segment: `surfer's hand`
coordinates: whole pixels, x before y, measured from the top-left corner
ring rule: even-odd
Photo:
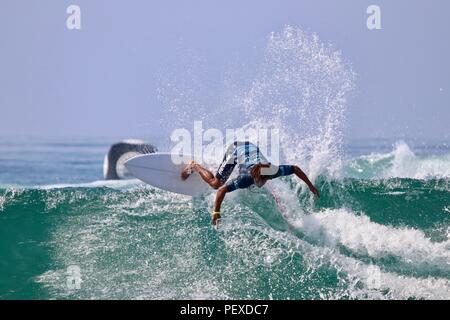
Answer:
[[[318,198],[320,198],[320,194],[318,190],[313,186],[311,184],[310,189],[310,191]]]
[[[213,211],[212,216],[211,214],[212,218],[212,222],[211,220],[212,225],[216,226],[217,224],[217,220],[221,218],[220,212]]]

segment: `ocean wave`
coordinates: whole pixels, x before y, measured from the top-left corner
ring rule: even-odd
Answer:
[[[67,188],[79,188],[86,187],[84,188],[104,187],[120,189],[130,187],[134,187],[142,184],[142,182],[136,179],[129,179],[127,180],[100,180],[84,183],[62,184],[53,184],[47,185],[35,186],[35,188],[40,189],[47,190]]]
[[[374,153],[362,156],[352,160],[348,161],[344,167],[344,172],[345,176],[359,178],[371,179],[396,177],[403,178],[423,179],[444,178],[450,178],[450,154],[442,155],[424,155],[420,156],[415,154],[405,142],[399,142],[395,144],[393,151],[386,153]]]
[[[422,273],[450,274],[450,240],[435,243],[425,236],[423,231],[411,228],[397,228],[372,222],[369,217],[363,214],[357,215],[345,209],[334,210],[328,209],[320,212],[305,216],[301,219],[293,222],[294,226],[304,231],[307,236],[318,239],[327,245],[335,247],[342,246],[358,255],[364,255],[377,261],[385,260],[385,266],[400,264],[399,268],[403,268],[403,272],[410,270]]]
[[[373,212],[355,211],[337,204],[333,209],[331,190],[345,188],[364,189],[368,194],[380,192],[393,199],[404,196],[383,189],[383,185],[364,187],[365,181],[352,180],[352,184],[329,185],[321,200],[326,204],[319,205],[309,201],[309,194],[295,187],[289,179],[273,181],[273,190],[281,198],[278,206],[271,194],[263,189],[252,191],[238,191],[226,198],[223,207],[223,223],[217,232],[210,227],[209,208],[214,198],[213,194],[197,199],[178,195],[140,184],[122,188],[89,185],[61,188],[1,189],[0,195],[4,200],[0,215],[4,246],[0,255],[8,258],[3,262],[12,271],[16,265],[26,265],[37,272],[34,283],[42,289],[41,297],[64,298],[196,299],[204,297],[229,299],[262,298],[285,299],[448,298],[450,269],[448,263],[450,249],[448,239],[431,240],[429,232],[447,224],[448,213],[437,214],[432,225],[426,221],[428,217],[417,213],[414,219],[415,227],[396,225],[395,215],[403,215],[408,222],[411,211],[397,212],[379,219]],[[75,291],[66,287],[67,268],[72,265],[80,266],[83,277],[82,289]],[[21,264],[16,260],[32,247],[41,258],[32,256]],[[432,182],[401,180],[397,184],[426,183]],[[46,261],[39,269],[35,263],[47,255]],[[279,204],[284,207],[287,218],[283,216]],[[222,270],[218,279],[213,270]],[[23,279],[24,286],[30,283]]]

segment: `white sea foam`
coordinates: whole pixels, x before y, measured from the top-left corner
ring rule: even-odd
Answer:
[[[350,161],[346,164],[347,170],[351,176],[369,178],[387,178],[394,177],[419,179],[436,178],[450,178],[450,154],[442,155],[438,155],[420,156],[415,154],[411,149],[409,145],[401,141],[394,145],[393,151],[386,153],[373,153],[369,155],[365,155]]]
[[[0,213],[3,211],[6,204],[12,201],[18,196],[23,193],[25,189],[20,187],[9,187],[4,190],[2,195],[0,195]]]
[[[355,75],[351,68],[344,62],[340,52],[331,46],[323,44],[316,35],[310,35],[296,28],[287,26],[282,32],[272,34],[267,47],[265,60],[258,75],[242,99],[244,109],[246,114],[257,120],[260,125],[271,125],[280,130],[281,142],[285,161],[301,165],[313,180],[320,174],[326,174],[330,176],[340,175],[343,131],[346,105],[349,92],[353,89]]]
[[[303,282],[318,269],[327,265],[333,267],[338,272],[338,279],[343,289],[333,293],[329,291],[320,293],[321,299],[336,299],[348,297],[359,299],[407,299],[411,298],[428,299],[450,299],[450,283],[449,279],[430,276],[419,278],[387,271],[375,264],[367,263],[340,253],[332,247],[315,245],[298,238],[291,233],[276,231],[270,228],[257,227],[253,225],[238,224],[230,227],[223,232],[235,232],[236,228],[244,230],[254,230],[268,238],[261,237],[257,238],[253,236],[249,238],[237,232],[234,239],[226,238],[226,244],[230,252],[245,257],[250,255],[251,250],[266,251],[266,244],[277,242],[283,244],[283,252],[279,257],[279,263],[288,263],[296,252],[300,254],[303,260],[307,265],[307,271],[297,279],[292,279],[293,283]],[[260,264],[264,264],[264,259],[261,262],[255,260],[247,262],[247,268],[256,268]],[[316,289],[319,293],[321,288]]]
[[[350,294],[354,298],[367,298],[384,299],[388,298],[401,299],[411,298],[450,299],[450,281],[445,275],[450,274],[450,240],[445,240],[441,242],[433,242],[420,230],[405,227],[398,228],[373,222],[365,214],[356,214],[345,208],[337,209],[327,209],[319,212],[307,213],[308,209],[300,207],[298,200],[293,194],[292,189],[281,181],[271,181],[272,190],[283,199],[279,209],[291,226],[291,230],[301,231],[308,240],[291,240],[298,244],[303,256],[306,252],[311,255],[311,268],[315,268],[321,264],[317,260],[324,259],[347,274],[346,279]],[[363,259],[349,257],[339,252],[338,247],[343,247]],[[394,258],[396,262],[387,265],[382,261],[390,257]],[[367,257],[378,265],[367,263],[363,257]],[[365,285],[360,289],[357,284],[361,280]],[[414,273],[420,276],[406,276],[405,274]],[[429,276],[434,273],[440,276]]]
[[[293,223],[295,227],[299,228],[309,236],[323,241],[330,246],[342,245],[356,253],[369,256],[373,258],[379,259],[393,256],[408,264],[413,268],[422,270],[431,269],[437,269],[446,272],[450,272],[450,242],[432,242],[422,231],[410,228],[395,228],[385,225],[378,224],[373,222],[366,215],[356,215],[345,209],[328,209],[323,211],[309,215],[306,215]]]
[[[46,190],[56,189],[69,188],[83,188],[104,187],[121,189],[121,188],[138,186],[144,184],[137,179],[129,179],[127,180],[99,180],[85,183],[63,184],[42,185],[36,186],[36,188]]]

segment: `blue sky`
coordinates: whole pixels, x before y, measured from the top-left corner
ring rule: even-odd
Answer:
[[[157,121],[166,107],[158,98],[158,88],[166,70],[176,77],[177,69],[181,73],[190,68],[191,56],[200,59],[205,71],[201,81],[218,84],[230,67],[230,61],[259,61],[271,31],[279,31],[288,24],[318,35],[324,42],[333,44],[358,75],[354,94],[348,106],[347,138],[398,137],[448,139],[450,114],[450,40],[448,42],[450,2],[445,0],[425,1],[306,0],[286,1],[131,1],[43,0],[39,1],[1,0],[0,6],[0,135],[83,136],[147,137],[165,134],[165,126]],[[366,7],[371,4],[380,5],[382,15],[382,30],[369,31],[366,26]],[[72,4],[81,6],[82,30],[71,31],[66,28],[66,8]],[[250,62],[247,73],[254,72]],[[220,90],[220,85],[214,85],[212,90]]]

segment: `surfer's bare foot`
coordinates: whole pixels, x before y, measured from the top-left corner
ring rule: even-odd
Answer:
[[[194,165],[195,165],[195,161],[191,161],[191,163],[187,164],[184,168],[181,173],[181,178],[183,181],[185,180],[192,174]]]

